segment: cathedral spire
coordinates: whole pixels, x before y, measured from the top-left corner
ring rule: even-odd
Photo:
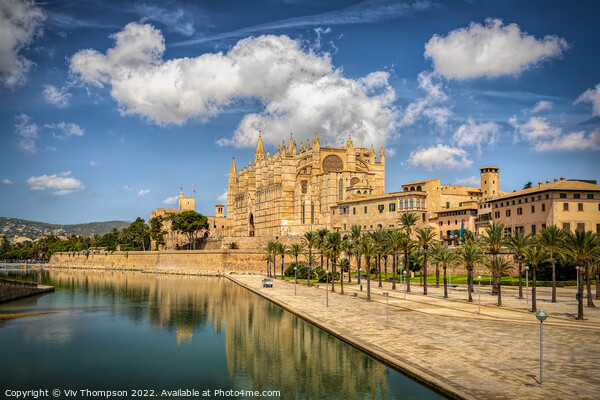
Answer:
[[[382,145],[379,157],[380,159],[379,161],[381,162],[385,160],[384,148],[383,145]]]
[[[255,153],[255,159],[260,157],[261,156],[264,158],[265,153],[262,140],[261,133],[260,131],[257,145]]]
[[[315,131],[315,135],[313,141],[313,148],[315,147],[320,148],[320,144],[318,136],[316,132]]]
[[[348,150],[354,150],[354,148],[352,140],[350,134],[347,142],[347,146],[346,146]]]
[[[230,171],[229,176],[230,178],[235,177],[237,177],[237,170],[235,162],[235,157],[233,157]]]

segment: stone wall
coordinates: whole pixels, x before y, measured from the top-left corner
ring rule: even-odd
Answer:
[[[265,272],[266,264],[262,260],[264,253],[260,251],[220,250],[198,250],[196,251],[160,251],[110,252],[96,251],[89,254],[77,252],[56,253],[52,255],[49,265],[59,267],[69,267],[99,269],[138,270],[153,272],[184,273],[199,273],[222,274],[230,272]]]
[[[35,295],[54,290],[54,287],[41,285],[31,282],[24,282],[5,279],[0,279],[0,303],[34,295]]]

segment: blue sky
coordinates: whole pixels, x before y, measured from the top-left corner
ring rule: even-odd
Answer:
[[[478,185],[478,168],[491,164],[500,168],[502,191],[521,189],[526,182],[559,178],[600,179],[600,75],[597,68],[600,55],[596,18],[600,9],[598,1],[310,1],[63,1],[34,3],[18,0],[0,0],[0,23],[4,30],[0,38],[0,215],[54,223],[73,223],[142,217],[148,220],[151,209],[172,206],[181,186],[188,196],[195,187],[196,210],[212,216],[215,203],[223,203],[232,155],[241,169],[252,159],[259,129],[271,155],[282,141],[310,139],[318,131],[322,145],[338,145],[351,133],[355,144],[386,148],[386,192],[399,190],[402,183],[440,177],[444,183]]]

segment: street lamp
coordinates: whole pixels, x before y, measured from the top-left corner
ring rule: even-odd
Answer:
[[[478,295],[479,299],[478,300],[478,315],[480,315],[481,291],[481,276],[478,276],[477,278],[479,286]]]
[[[544,310],[540,310],[536,312],[536,317],[540,322],[540,378],[539,383],[542,384],[542,376],[543,354],[543,321],[547,318],[547,314]]]
[[[294,290],[295,288],[294,292],[295,292],[294,294],[296,295],[297,279],[297,268],[295,265],[294,269],[295,275],[295,283]]]
[[[383,292],[383,296],[384,294],[386,297],[386,328],[389,328],[389,292]]]
[[[528,287],[528,276],[529,266],[525,266],[526,274],[526,303],[528,306],[529,302]]]
[[[408,277],[407,277],[406,273],[407,275],[406,271],[403,271],[405,283],[404,281],[404,299],[406,299],[407,282]]]

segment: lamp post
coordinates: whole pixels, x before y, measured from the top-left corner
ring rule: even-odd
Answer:
[[[294,293],[296,295],[297,279],[297,267],[294,267],[295,277]]]
[[[579,277],[580,267],[578,266],[576,266],[577,284],[577,289],[576,300],[578,300],[579,296]]]
[[[408,278],[406,274],[406,271],[403,271],[405,283],[404,281],[404,299],[406,299],[406,295],[407,281],[406,281]]]
[[[543,360],[543,321],[547,318],[547,314],[544,310],[540,310],[536,312],[536,317],[540,322],[540,378],[539,383],[542,384]]]
[[[325,271],[326,275],[326,307],[328,307],[328,281],[329,271],[327,271],[329,270]]]
[[[525,266],[526,274],[526,303],[528,306],[529,302],[528,287],[528,276],[529,266]]]
[[[481,291],[481,276],[478,276],[477,278],[479,286],[478,295],[479,299],[478,300],[478,315],[480,315]]]
[[[383,292],[383,296],[384,294],[386,297],[386,328],[389,328],[389,292]]]

